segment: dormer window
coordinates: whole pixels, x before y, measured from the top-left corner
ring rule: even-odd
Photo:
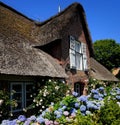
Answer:
[[[82,70],[87,70],[88,66],[87,68],[87,63],[86,48],[86,44],[78,41],[72,36],[70,36],[70,47],[69,51],[70,55],[70,67],[71,69]]]

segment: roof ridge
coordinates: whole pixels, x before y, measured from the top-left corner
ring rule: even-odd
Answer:
[[[71,8],[75,8],[80,7],[84,13],[84,10],[81,4],[77,2],[75,2],[73,3],[66,8],[64,9],[59,13],[57,13],[57,14],[52,16],[46,20],[42,22],[40,22],[34,21],[36,25],[41,26],[45,24],[51,20],[58,17],[67,11]]]

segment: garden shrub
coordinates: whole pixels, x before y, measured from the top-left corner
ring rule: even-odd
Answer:
[[[106,100],[103,107],[101,107],[98,120],[98,123],[102,123],[104,125],[116,125],[114,124],[119,125],[117,123],[119,122],[120,125],[120,107],[117,103],[116,100],[112,100],[108,101]]]
[[[34,97],[33,104],[29,107],[27,107],[27,109],[31,108],[35,108],[40,109],[36,111],[38,111],[36,114],[36,115],[43,111],[45,109],[52,103],[56,103],[60,101],[60,99],[61,101],[63,97],[66,96],[67,92],[70,92],[70,90],[68,86],[68,85],[65,84],[63,80],[63,82],[59,80],[58,80],[48,79],[50,80],[46,80],[44,83],[44,85],[39,87],[37,91],[39,92],[37,93],[32,95],[33,99]]]
[[[3,118],[4,119],[8,118],[13,115],[12,114],[10,111],[10,106],[15,107],[17,106],[17,102],[14,100],[10,100],[9,96],[10,98],[10,93],[6,91],[2,90],[0,90],[0,122]]]

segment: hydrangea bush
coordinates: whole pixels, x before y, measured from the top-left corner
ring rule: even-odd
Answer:
[[[78,93],[74,92],[71,94],[70,95],[68,94],[60,100],[53,103],[53,100],[57,99],[55,98],[50,98],[51,104],[43,110],[42,111],[39,115],[36,116],[34,115],[27,118],[25,116],[21,115],[16,119],[12,120],[4,120],[2,121],[2,125],[17,125],[15,124],[22,125],[105,125],[103,124],[110,125],[118,125],[120,122],[119,115],[120,117],[120,98],[119,100],[120,92],[120,87],[118,86],[119,87],[114,86],[114,88],[112,88],[106,91],[106,89],[103,85],[96,87],[92,87],[89,94],[86,96],[84,95],[78,96]],[[43,95],[40,96],[44,96],[44,92],[46,94],[45,88],[43,91]],[[53,88],[55,89],[55,85]]]

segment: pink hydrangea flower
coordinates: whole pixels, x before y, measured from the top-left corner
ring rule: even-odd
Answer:
[[[67,115],[68,117],[69,113],[68,111],[64,111],[63,113],[66,117]]]

